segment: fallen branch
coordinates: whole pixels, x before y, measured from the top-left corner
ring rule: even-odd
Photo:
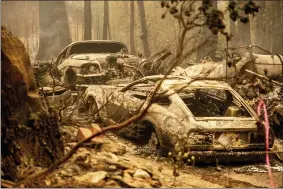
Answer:
[[[75,145],[65,156],[58,160],[48,168],[42,171],[32,174],[24,179],[23,181],[17,183],[12,187],[17,187],[23,184],[25,184],[31,181],[33,181],[33,182],[37,179],[41,178],[51,173],[58,167],[64,163],[69,159],[70,159],[75,152],[85,143],[91,141],[94,137],[98,136],[103,133],[113,130],[117,130],[122,128],[126,126],[132,122],[142,117],[146,112],[150,106],[151,105],[151,101],[155,94],[161,86],[162,82],[166,79],[166,74],[164,77],[158,85],[156,85],[153,91],[144,102],[142,110],[136,115],[133,116],[127,120],[121,123],[116,124],[103,128],[90,136],[82,140]]]

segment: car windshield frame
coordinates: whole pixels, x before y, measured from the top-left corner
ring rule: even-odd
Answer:
[[[181,104],[189,114],[192,117],[196,120],[200,120],[198,121],[205,120],[230,120],[236,120],[234,119],[241,120],[251,120],[253,121],[257,120],[257,115],[249,105],[247,105],[239,94],[235,91],[227,87],[218,87],[200,86],[188,86],[183,88],[184,90],[189,89],[187,90],[198,89],[211,89],[226,90],[230,92],[233,96],[235,98],[236,98],[241,105],[250,115],[249,117],[228,117],[223,116],[213,117],[214,116],[208,117],[198,117],[194,115],[190,109],[185,103],[179,94],[175,91],[179,89],[174,89],[174,87],[169,87],[169,89],[167,92],[168,95],[172,102],[177,100],[177,101],[181,102]]]
[[[68,57],[75,54],[88,54],[90,53],[94,54],[109,53],[117,53],[122,52],[122,48],[124,53],[128,53],[128,51],[127,47],[124,43],[111,41],[112,42],[106,42],[101,41],[97,42],[82,42],[73,44],[68,48],[67,55]],[[115,45],[115,50],[113,49],[110,51],[109,51],[111,45]],[[86,48],[88,50],[82,50],[83,48],[83,46],[90,46]],[[77,52],[73,50],[77,48]],[[92,48],[93,49],[96,48],[93,52]],[[100,47],[103,47],[103,50],[101,50],[102,48]],[[99,51],[95,51],[98,50],[99,48]],[[108,50],[106,50],[107,48]],[[79,49],[81,50],[78,50]]]

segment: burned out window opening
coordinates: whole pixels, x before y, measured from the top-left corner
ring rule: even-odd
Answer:
[[[251,117],[250,113],[244,107],[229,90],[205,88],[197,88],[193,89],[186,89],[177,93],[195,117],[242,117],[244,118]]]
[[[124,51],[122,52],[127,52],[127,47],[126,49],[125,45],[118,43],[80,43],[72,46],[70,50],[70,55],[75,54],[79,54],[96,53],[118,53]]]

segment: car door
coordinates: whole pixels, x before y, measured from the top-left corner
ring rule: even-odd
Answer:
[[[114,96],[113,96],[112,100],[110,100],[106,106],[106,110],[108,119],[112,122],[119,123],[124,121],[128,119],[132,116],[136,114],[139,110],[140,107],[142,103],[142,101],[126,93],[119,92],[115,92]]]

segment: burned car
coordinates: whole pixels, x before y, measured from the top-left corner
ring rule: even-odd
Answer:
[[[85,86],[95,84],[104,84],[112,80],[115,84],[115,80],[119,80],[118,83],[124,83],[121,80],[125,79],[127,83],[128,82],[138,78],[135,77],[144,77],[143,73],[137,68],[134,65],[139,63],[142,59],[136,56],[128,54],[128,50],[126,45],[120,42],[113,41],[107,40],[91,40],[87,41],[80,41],[74,42],[69,45],[61,51],[58,57],[55,62],[58,69],[61,74],[61,81],[67,86],[75,90],[76,86]]]
[[[245,155],[246,157],[252,154],[265,154],[264,128],[260,126],[259,118],[253,110],[233,88],[223,81],[203,80],[195,80],[172,75],[162,82],[161,86],[152,101],[152,104],[143,117],[119,131],[118,134],[135,140],[143,144],[151,143],[165,152],[167,152],[174,148],[177,143],[192,155],[197,155],[214,156],[216,152],[219,155]],[[99,114],[99,120],[106,124],[117,123],[121,122],[138,113],[144,101],[153,90],[163,76],[157,75],[155,76],[149,76],[138,80],[127,85],[108,86],[104,85],[96,85],[88,87],[85,92],[84,101],[86,106],[94,112],[100,109]],[[272,149],[275,138],[271,133],[269,145]]]

